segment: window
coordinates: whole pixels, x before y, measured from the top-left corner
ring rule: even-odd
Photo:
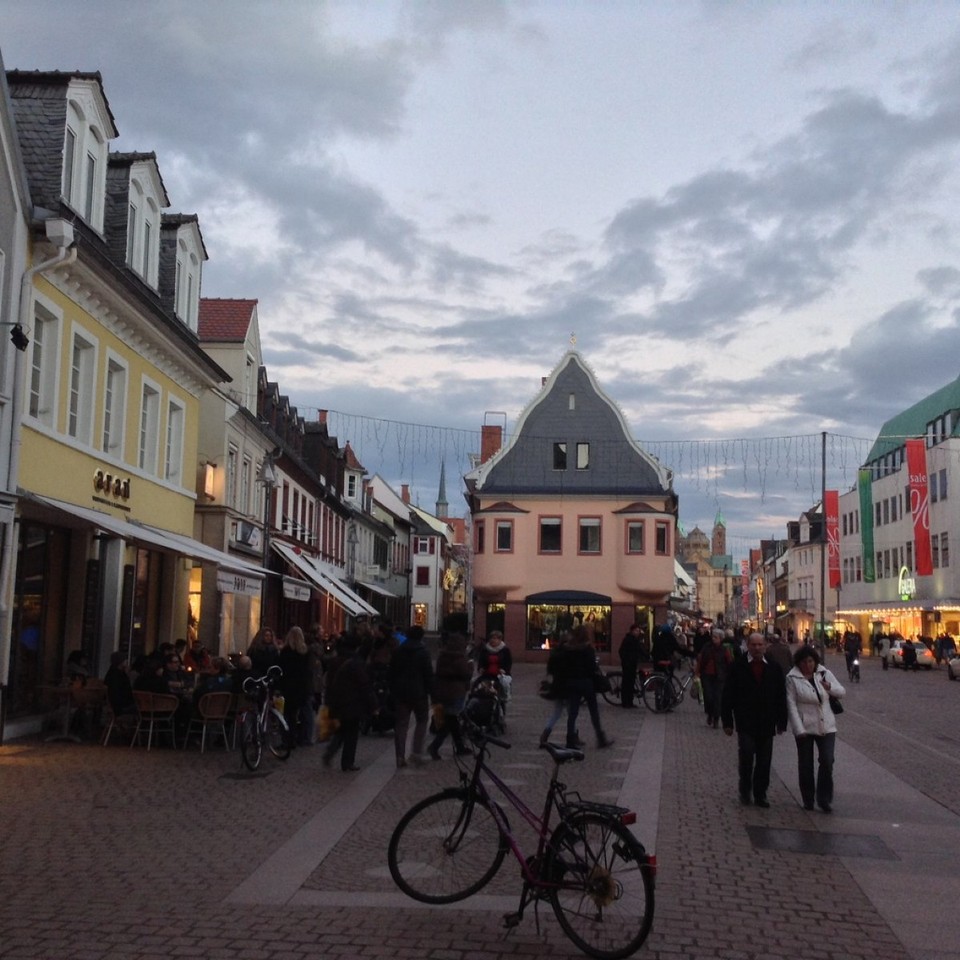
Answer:
[[[939,492],[941,500],[947,500],[947,471],[945,467],[939,471]]]
[[[861,582],[862,578],[862,562],[861,558],[858,554],[854,559],[855,571],[855,582]]]
[[[347,497],[351,499],[355,499],[357,494],[357,476],[354,474],[348,474],[346,479],[347,481]]]
[[[240,476],[240,494],[238,506],[239,511],[245,514],[249,513],[250,505],[250,494],[252,475],[252,462],[249,456],[244,456]]]
[[[96,191],[98,184],[98,160],[96,154],[88,153],[86,157],[84,209],[83,208],[84,217],[88,222],[93,223],[95,208]]]
[[[59,320],[38,302],[35,306],[30,375],[29,399],[28,414],[49,427],[53,428],[56,403],[56,370],[59,329]]]
[[[553,470],[566,470],[567,466],[567,445],[563,442],[555,442],[553,445]]]
[[[476,554],[483,554],[485,550],[485,524],[484,520],[479,520],[476,522],[475,537],[475,550]]]
[[[891,521],[895,523],[898,517],[897,504],[897,497],[895,496],[890,498],[890,507]]]
[[[842,535],[847,537],[848,531],[848,515],[843,513],[842,518]]]
[[[930,503],[934,503],[938,502],[938,474],[932,471],[929,475],[929,493]]]
[[[159,425],[159,414],[160,392],[158,388],[151,384],[145,382],[142,389],[140,421],[138,463],[140,468],[150,473],[155,473],[157,468],[157,456]]]
[[[576,409],[576,394],[572,392],[568,394],[568,409],[572,411]]]
[[[875,525],[879,527],[881,524],[881,513],[882,509],[880,500],[875,505]]]
[[[426,537],[420,536],[414,538],[414,552],[420,554],[433,554],[435,551],[435,545],[433,537]]]
[[[669,523],[665,521],[656,521],[656,534],[655,551],[656,555],[667,555],[669,552]]]
[[[949,566],[949,554],[948,533],[945,531],[940,534],[940,559],[941,567],[945,568]]]
[[[628,554],[643,554],[645,551],[644,538],[644,529],[645,525],[643,521],[627,521],[626,528],[626,549]]]
[[[913,541],[911,540],[906,542],[905,547],[905,560],[904,564],[912,574],[913,570]]]
[[[938,535],[934,534],[931,538],[932,568],[937,569],[940,567],[940,539]]]
[[[416,586],[421,587],[430,587],[430,567],[425,565],[416,567]]]
[[[560,517],[541,517],[539,523],[539,553],[560,553],[562,542],[562,521]]]
[[[884,499],[882,503],[883,524],[888,524],[890,521],[889,499]]]
[[[131,266],[134,262],[137,230],[138,209],[136,204],[132,202],[129,205],[127,231],[126,263]]]
[[[74,332],[72,349],[68,407],[67,434],[84,443],[90,444],[92,435],[94,376],[96,357],[94,344],[81,333]]]
[[[64,153],[63,188],[62,192],[64,197],[68,202],[72,201],[75,187],[75,171],[77,136],[76,132],[68,126],[66,133]]]
[[[513,552],[513,521],[506,520],[496,521],[496,541],[495,552]]]
[[[184,406],[176,400],[170,399],[167,412],[167,424],[165,448],[165,478],[180,483],[182,479],[183,437],[185,414]]]
[[[590,445],[586,442],[578,442],[576,446],[577,466],[577,470],[585,470],[589,468],[590,454]]]
[[[236,507],[238,464],[238,449],[231,444],[228,449],[226,469],[225,486],[225,498],[227,506],[232,507]]]
[[[601,519],[597,517],[580,517],[579,522],[578,553],[583,554],[599,554],[601,550]]]

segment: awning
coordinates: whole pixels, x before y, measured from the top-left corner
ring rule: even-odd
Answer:
[[[322,571],[314,558],[300,552],[286,543],[271,540],[271,545],[278,554],[295,567],[315,586],[332,596],[350,614],[354,616],[379,613],[375,609],[350,590],[345,584]]]
[[[370,583],[365,581],[356,581],[359,585],[376,593],[383,596],[397,598],[396,594],[377,584]]]
[[[214,563],[220,567],[262,580],[267,573],[262,567],[179,534],[153,527],[131,519],[115,517],[98,510],[27,492],[24,498],[56,511],[62,515],[82,521],[82,525],[106,531],[122,539],[153,548]]]

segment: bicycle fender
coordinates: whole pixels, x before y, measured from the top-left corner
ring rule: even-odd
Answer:
[[[274,717],[276,717],[281,726],[285,731],[290,730],[284,716],[280,711],[273,707],[271,707],[270,712]]]

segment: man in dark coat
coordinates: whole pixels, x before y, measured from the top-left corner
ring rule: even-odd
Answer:
[[[345,772],[351,772],[359,769],[355,762],[361,722],[364,718],[375,714],[378,709],[378,702],[364,661],[359,652],[359,639],[353,635],[346,635],[338,642],[336,658],[327,689],[327,703],[331,714],[338,722],[338,727],[328,743],[322,758],[324,766],[330,766],[337,752],[341,750],[341,769]]]
[[[411,759],[416,765],[422,762],[429,712],[429,693],[432,687],[433,669],[430,655],[423,642],[424,629],[415,625],[409,628],[406,642],[397,647],[391,658],[389,670],[390,689],[396,710],[394,732],[397,768],[406,767],[406,743],[411,713],[415,720]]]
[[[621,665],[621,705],[625,708],[635,708],[634,695],[640,652],[640,624],[633,624],[621,642],[618,652]]]
[[[784,674],[779,666],[765,658],[766,639],[759,633],[751,633],[747,643],[747,656],[739,658],[732,666],[722,692],[721,713],[724,732],[730,737],[736,727],[738,742],[739,791],[741,802],[748,805],[751,801],[751,790],[754,804],[763,808],[770,807],[767,798],[774,736],[785,731],[788,722]]]

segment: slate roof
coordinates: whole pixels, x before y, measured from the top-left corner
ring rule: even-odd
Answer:
[[[258,301],[257,299],[230,299],[202,298],[199,305],[198,334],[200,340],[210,342],[243,342],[246,338]]]
[[[937,390],[915,404],[885,422],[865,461],[869,464],[898,448],[903,446],[905,439],[925,436],[928,423],[933,421],[943,414],[950,411],[960,411],[960,376],[956,380]],[[960,437],[960,417],[956,417],[950,437]]]
[[[467,476],[468,483],[475,482],[475,491],[487,495],[605,495],[638,497],[671,493],[672,475],[659,461],[641,449],[631,437],[621,412],[603,392],[579,355],[572,350],[564,356],[539,393],[521,415],[513,438],[498,453]],[[567,443],[567,469],[559,470],[553,468],[554,444]],[[576,469],[577,443],[589,443],[589,466],[585,469]]]

